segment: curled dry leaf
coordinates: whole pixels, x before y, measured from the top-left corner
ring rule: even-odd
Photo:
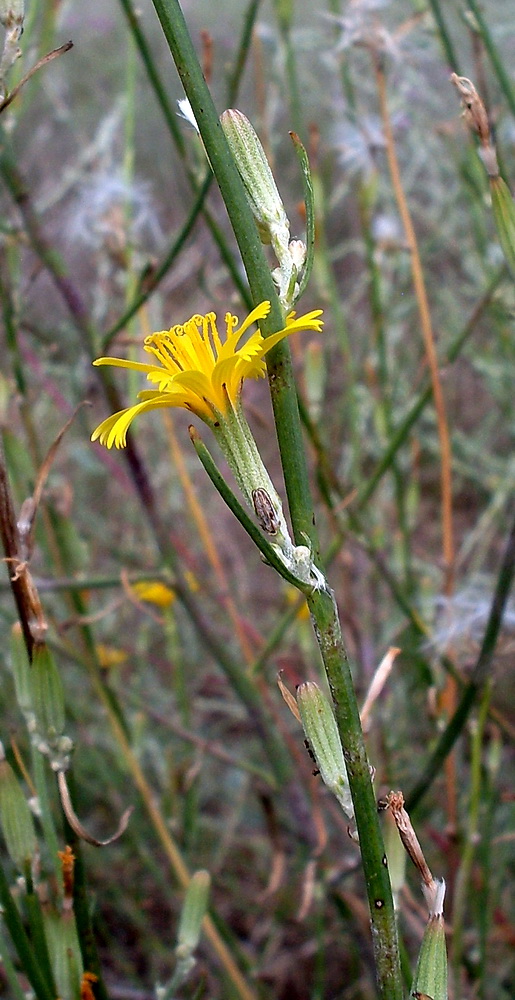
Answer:
[[[69,824],[78,837],[93,846],[100,847],[107,846],[120,838],[127,828],[130,816],[133,810],[132,806],[125,810],[120,819],[117,830],[110,838],[103,840],[99,840],[88,833],[78,818],[73,808],[64,771],[58,771],[58,784],[61,802],[63,809]]]

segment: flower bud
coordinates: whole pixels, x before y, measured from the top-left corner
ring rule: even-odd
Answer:
[[[229,109],[222,114],[220,119],[224,133],[242,179],[250,205],[262,242],[267,244],[272,243],[280,264],[285,254],[289,255],[289,223],[271,169],[260,141],[250,121],[239,110]]]
[[[46,645],[39,645],[34,648],[33,660],[31,670],[31,681],[33,702],[38,734],[44,740],[54,745],[63,732],[65,723],[64,692],[60,675],[53,656]]]
[[[447,955],[443,914],[443,900],[445,892],[445,881],[435,883],[437,888],[430,915],[425,931],[420,950],[415,974],[410,994],[411,997],[429,997],[433,1000],[447,1000]]]
[[[197,946],[199,941],[203,919],[206,913],[211,880],[208,872],[204,870],[198,870],[192,877],[188,886],[181,914],[177,940],[176,954],[178,958],[184,959],[191,955]]]
[[[297,687],[297,702],[303,727],[322,779],[336,797],[349,818],[355,817],[342,747],[333,711],[328,701],[316,683],[306,682]]]
[[[306,245],[303,241],[296,239],[298,240],[291,240],[289,244],[289,250],[292,261],[296,268],[299,274],[302,270],[306,261],[307,251]]]
[[[3,748],[0,743],[0,823],[9,856],[20,872],[24,871],[26,863],[31,861],[36,852],[37,844],[33,819],[27,802],[14,771],[4,757]]]

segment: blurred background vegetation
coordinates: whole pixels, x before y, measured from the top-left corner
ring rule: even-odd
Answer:
[[[20,58],[7,73],[8,91],[49,51],[71,39],[74,47],[34,74],[0,117],[0,292],[2,301],[1,430],[15,506],[32,494],[44,457],[71,417],[44,484],[30,563],[49,627],[48,636],[65,687],[66,731],[73,741],[74,804],[83,824],[98,837],[110,835],[127,805],[135,806],[127,831],[109,847],[82,846],[85,880],[107,992],[113,999],[144,1000],[171,979],[184,889],[175,849],[191,872],[204,867],[211,875],[212,926],[258,998],[374,997],[368,922],[357,852],[343,816],[312,772],[299,727],[279,695],[277,673],[289,687],[320,675],[319,655],[303,601],[266,567],[207,479],[187,436],[188,415],[180,411],[143,417],[131,431],[131,450],[110,453],[88,440],[94,426],[141,388],[141,379],[91,367],[99,354],[138,357],[142,337],[206,311],[246,313],[235,246],[215,184],[198,204],[207,163],[195,132],[175,112],[183,95],[151,3],[128,1],[27,3]],[[401,649],[368,720],[368,745],[379,797],[391,788],[414,789],[477,663],[513,515],[514,293],[493,224],[486,173],[461,119],[450,71],[472,77],[487,106],[505,180],[515,178],[514,21],[512,3],[361,2],[271,3],[188,0],[183,8],[218,109],[236,105],[251,119],[267,151],[296,237],[303,237],[302,184],[288,130],[298,131],[310,154],[317,218],[316,266],[300,309],[325,308],[325,332],[292,338],[320,531],[342,617],[360,702],[389,646]],[[515,811],[508,770],[513,767],[515,603],[507,597],[503,625],[453,754],[435,768],[411,816],[433,871],[446,877],[452,996],[507,999],[515,994],[513,880]],[[10,636],[15,614],[6,570],[0,592],[3,679],[0,695],[3,747],[28,798],[34,796],[30,744],[11,676]],[[180,996],[238,996],[218,946],[205,936]],[[245,385],[246,413],[277,486],[281,481],[266,380]],[[414,873],[398,889],[405,970],[415,958],[426,918]],[[413,262],[419,252],[429,307],[444,408],[435,408]],[[271,717],[285,757],[280,768],[236,680],[239,671]],[[47,830],[40,828],[40,887],[51,894],[55,867]],[[60,850],[69,842],[50,769],[45,780]],[[405,198],[417,243],[412,246],[398,206]],[[11,996],[14,982],[4,963],[3,991]],[[17,867],[5,853],[5,870],[14,883]],[[398,159],[401,188],[392,179],[392,155]]]

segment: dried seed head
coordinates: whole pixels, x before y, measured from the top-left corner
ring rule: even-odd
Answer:
[[[15,26],[22,27],[24,19],[24,0],[0,0],[0,22],[4,28],[8,31]]]
[[[456,73],[451,73],[451,80],[457,88],[460,95],[463,111],[463,116],[467,124],[478,136],[482,145],[490,145],[490,132],[487,113],[484,105],[473,83],[467,77],[459,77]]]
[[[280,526],[280,522],[270,496],[264,488],[258,488],[252,491],[252,497],[256,516],[263,531],[271,535],[276,535]]]

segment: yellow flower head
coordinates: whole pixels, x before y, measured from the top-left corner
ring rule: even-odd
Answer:
[[[111,365],[141,371],[156,388],[142,391],[138,395],[140,402],[107,418],[93,431],[92,440],[98,440],[108,448],[125,446],[127,431],[133,419],[140,413],[163,407],[184,407],[211,425],[218,423],[230,408],[237,406],[243,379],[262,377],[265,373],[264,355],[280,341],[295,331],[309,329],[320,332],[322,325],[322,310],[316,310],[297,318],[293,311],[287,316],[285,328],[264,339],[259,329],[254,330],[242,346],[238,346],[243,335],[251,325],[266,317],[270,310],[270,303],[266,301],[255,308],[239,326],[237,317],[229,313],[225,315],[226,330],[224,339],[219,336],[215,314],[195,315],[183,325],[174,326],[168,331],[155,333],[145,339],[144,348],[156,360],[151,364],[112,358],[97,358],[94,365]]]
[[[163,609],[171,606],[175,599],[175,592],[160,581],[139,581],[132,584],[131,586],[137,598],[141,601],[151,603]]]

